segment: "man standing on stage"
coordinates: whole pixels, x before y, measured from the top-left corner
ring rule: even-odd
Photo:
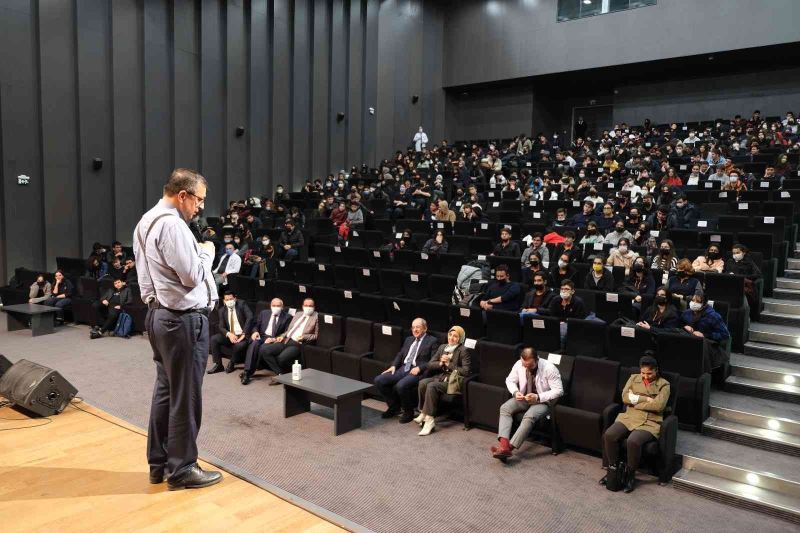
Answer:
[[[157,372],[150,414],[147,451],[151,484],[161,483],[167,474],[169,490],[206,487],[222,480],[221,472],[204,472],[197,463],[198,452],[196,442],[202,415],[202,385],[209,352],[208,314],[216,304],[218,297],[211,269],[215,251],[212,242],[198,244],[187,224],[205,204],[207,183],[204,177],[190,169],[175,169],[165,186],[163,198],[142,217],[134,231],[133,239],[139,285],[143,301],[149,305],[146,324]]]

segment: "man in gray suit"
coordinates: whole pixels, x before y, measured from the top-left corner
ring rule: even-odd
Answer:
[[[315,310],[315,303],[313,299],[307,297],[303,302],[302,313],[296,313],[283,335],[277,337],[273,343],[263,344],[259,349],[259,356],[266,366],[277,375],[289,368],[293,360],[299,359],[301,346],[308,343],[315,343],[319,333],[318,314]],[[273,377],[268,385],[281,385]]]

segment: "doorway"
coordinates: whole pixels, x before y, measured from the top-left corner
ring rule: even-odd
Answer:
[[[613,125],[613,104],[579,107],[573,107],[572,112],[572,119],[571,136],[574,141],[576,137],[575,127],[579,117],[583,117],[586,127],[586,136],[595,139],[605,130],[609,130]]]

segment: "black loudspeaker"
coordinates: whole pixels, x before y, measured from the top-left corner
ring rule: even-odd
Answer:
[[[238,126],[235,130],[235,134],[238,138],[239,137],[243,136],[245,132],[245,128],[242,126]]]
[[[345,113],[341,112],[338,112],[337,115],[337,122],[341,122],[345,117]]]
[[[5,372],[0,379],[0,394],[15,405],[40,416],[48,416],[60,413],[71,401],[77,393],[77,389],[56,371],[38,364],[22,359]]]
[[[99,170],[102,168],[103,164],[103,160],[99,158],[94,158],[92,161],[92,168],[95,170]]]
[[[6,371],[10,369],[13,365],[6,357],[1,354],[0,355],[0,379],[4,375]]]

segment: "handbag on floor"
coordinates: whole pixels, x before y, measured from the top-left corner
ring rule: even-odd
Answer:
[[[609,465],[606,474],[606,487],[609,491],[616,492],[622,489],[624,482],[624,474],[626,470],[626,466],[624,462],[620,461],[615,465]]]

